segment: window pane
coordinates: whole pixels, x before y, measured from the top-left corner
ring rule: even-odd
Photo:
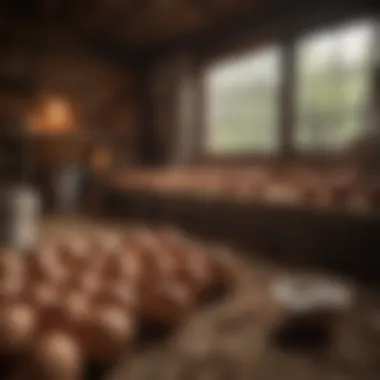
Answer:
[[[206,151],[215,154],[221,153],[225,154],[247,152],[272,152],[278,148],[278,95],[280,75],[280,52],[278,48],[271,48],[254,54],[246,55],[212,68],[206,76],[208,111],[207,109]]]
[[[342,148],[359,133],[367,121],[369,103],[371,56],[374,40],[374,25],[368,22],[344,27],[310,37],[302,41],[298,50],[298,63],[297,72],[298,78],[296,132],[296,141],[297,147],[303,150],[310,150],[331,149],[338,150]]]

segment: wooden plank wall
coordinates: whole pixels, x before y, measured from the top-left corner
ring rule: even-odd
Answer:
[[[137,140],[138,125],[137,112],[138,105],[135,93],[135,76],[134,67],[126,65],[118,65],[95,56],[76,46],[62,45],[58,43],[42,47],[28,46],[24,44],[16,44],[1,49],[2,58],[0,64],[0,72],[2,76],[9,76],[15,78],[25,78],[33,83],[33,91],[25,92],[19,91],[15,93],[6,88],[0,88],[0,113],[3,120],[13,120],[13,127],[17,127],[14,120],[18,121],[20,127],[25,127],[28,122],[28,113],[41,95],[61,97],[70,103],[75,111],[75,124],[79,131],[85,130],[89,132],[89,140],[93,130],[95,143],[97,134],[103,136],[107,135],[109,140],[122,140],[118,147],[119,152],[124,155],[127,160],[136,160],[139,154]],[[45,149],[56,151],[56,146],[52,144],[44,144]],[[42,156],[51,157],[51,153],[47,152]],[[37,152],[42,150],[39,142]],[[101,137],[98,141],[103,142]]]

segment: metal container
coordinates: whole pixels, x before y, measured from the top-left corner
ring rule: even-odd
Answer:
[[[58,212],[65,213],[76,213],[80,207],[83,183],[84,171],[80,165],[67,165],[57,170],[55,174],[53,188],[54,188],[55,208]]]
[[[41,209],[41,201],[39,195],[31,188],[24,186],[11,186],[1,190],[0,204],[1,214],[0,235],[2,245],[13,248],[22,249],[28,248],[34,244],[38,238]]]

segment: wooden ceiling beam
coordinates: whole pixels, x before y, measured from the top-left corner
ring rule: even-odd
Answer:
[[[39,0],[37,5],[38,5],[43,16],[47,17],[51,17],[57,14],[62,3],[58,0]]]
[[[133,51],[133,54],[152,56],[160,55],[174,49],[197,45],[197,49],[206,50],[213,47],[219,41],[255,28],[259,28],[261,24],[271,22],[271,14],[275,13],[291,15],[308,12],[305,2],[300,0],[2,0],[0,4],[0,26],[4,43],[14,36],[26,40],[38,39],[58,30],[66,31],[72,34],[74,39],[92,41],[95,50],[114,51],[116,45],[122,59],[124,52]],[[342,0],[334,2],[327,0],[321,0],[318,2],[329,4],[331,8],[344,7]],[[360,0],[347,0],[347,4],[358,3]],[[362,0],[363,4],[371,0]],[[315,4],[317,0],[310,1]],[[32,36],[39,34],[38,38]]]
[[[232,11],[233,12],[244,9],[248,6],[251,1],[247,0],[188,0],[188,3],[192,6],[196,7],[206,13],[206,15],[212,19],[219,19],[227,14]]]
[[[126,43],[135,45],[149,43],[149,40],[160,40],[168,38],[172,35],[178,33],[182,34],[192,30],[197,30],[201,27],[205,26],[207,18],[199,8],[192,5],[186,0],[151,0],[148,7],[138,16],[134,17],[133,21],[125,25],[124,34]]]
[[[310,3],[306,3],[302,0],[271,0],[260,4],[259,2],[250,6],[244,13],[240,14],[226,22],[216,25],[212,25],[208,28],[187,36],[174,36],[170,41],[168,39],[162,43],[153,44],[145,50],[146,59],[151,62],[159,60],[164,56],[178,50],[189,49],[196,52],[200,56],[212,54],[212,51],[220,47],[222,40],[224,45],[231,41],[238,40],[254,31],[257,38],[260,38],[259,33],[263,33],[263,30],[271,30],[277,23],[277,29],[282,31],[283,38],[293,34],[296,27],[286,20],[300,19],[306,29],[309,22],[305,19],[306,15],[310,18],[314,17],[317,18],[324,14],[331,15],[331,18],[337,17],[341,14],[358,14],[365,12],[366,10],[370,12],[373,6],[369,5],[370,1],[348,0],[337,0],[334,2],[327,0],[314,0]]]
[[[148,7],[150,0],[130,0],[127,2],[111,3],[110,8],[107,13],[100,5],[95,9],[93,9],[92,14],[88,19],[84,21],[79,20],[78,27],[91,38],[100,40],[104,43],[107,39],[112,44],[118,44],[125,43],[125,25],[132,23],[139,15],[144,13],[146,7]],[[120,0],[111,0],[115,2]]]
[[[119,0],[97,0],[96,6],[91,9],[89,17],[94,25],[98,25],[102,27],[107,26],[114,26],[120,25],[120,22],[124,23],[129,21],[146,8],[149,3],[149,0],[131,0],[123,2]]]
[[[201,11],[208,17],[214,19],[217,13],[218,14],[219,13],[217,7],[215,7],[215,5],[214,1],[204,0],[189,0],[189,4],[194,7],[195,7]]]

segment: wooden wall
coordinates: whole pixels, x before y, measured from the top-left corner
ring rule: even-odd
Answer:
[[[48,45],[36,46],[20,43],[1,48],[0,77],[9,78],[7,86],[0,82],[0,132],[8,127],[13,133],[15,129],[26,127],[28,113],[38,102],[41,95],[62,98],[72,106],[75,113],[75,127],[82,139],[64,143],[58,139],[45,142],[40,139],[33,149],[37,160],[48,161],[54,156],[72,156],[76,145],[80,151],[84,142],[90,145],[109,145],[116,151],[121,162],[135,162],[139,155],[137,140],[138,124],[138,103],[135,92],[136,88],[134,67],[127,63],[115,63],[74,44],[50,41]]]

